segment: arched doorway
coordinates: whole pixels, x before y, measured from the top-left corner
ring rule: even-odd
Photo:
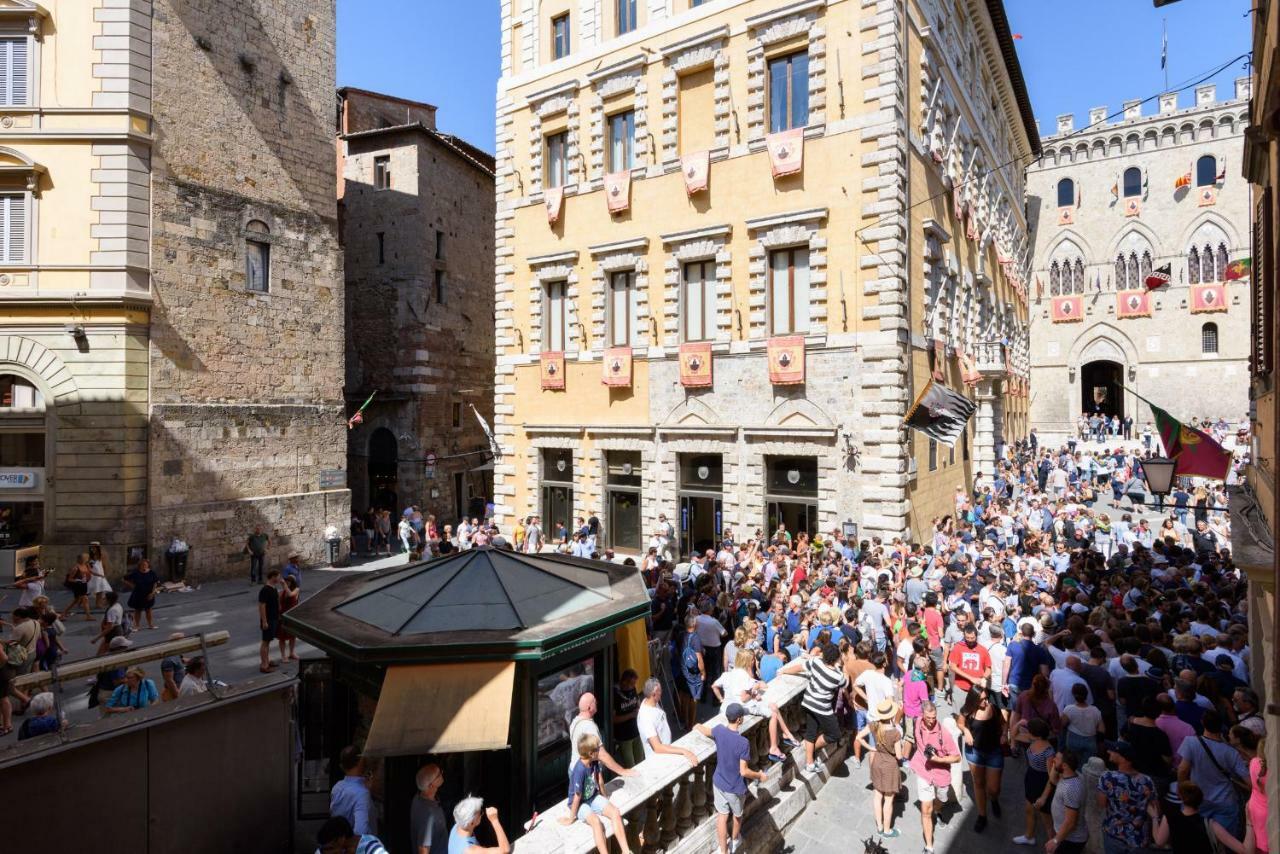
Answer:
[[[1081,371],[1081,411],[1091,414],[1098,413],[1109,417],[1115,415],[1124,420],[1124,396],[1121,386],[1123,379],[1123,366],[1119,362],[1108,360],[1096,360],[1083,365]]]
[[[398,511],[398,450],[397,441],[392,431],[386,428],[377,428],[369,438],[368,468],[370,505]]]

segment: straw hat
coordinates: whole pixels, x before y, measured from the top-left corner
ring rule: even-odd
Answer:
[[[885,698],[878,703],[875,709],[870,712],[869,719],[874,722],[885,722],[894,720],[898,715],[900,711],[900,707],[892,698]]]

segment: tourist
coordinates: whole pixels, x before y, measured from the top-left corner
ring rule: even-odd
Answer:
[[[127,574],[122,580],[129,592],[128,607],[133,613],[133,624],[140,628],[143,614],[145,614],[148,629],[155,629],[152,612],[160,580],[152,569],[148,560],[144,558],[139,561],[135,570]]]
[[[438,793],[444,781],[443,773],[438,765],[429,763],[420,768],[414,778],[418,792],[411,802],[409,819],[410,827],[409,840],[413,854],[443,854],[447,851],[449,834],[445,814],[438,800]]]
[[[609,845],[600,816],[608,818],[614,831],[614,836],[624,854],[629,854],[630,850],[624,829],[622,817],[617,808],[604,793],[604,783],[600,759],[601,743],[599,737],[588,734],[580,737],[576,744],[577,760],[571,765],[568,792],[568,814],[560,819],[561,824],[570,825],[577,821],[583,821],[591,828],[598,854],[609,854]]]
[[[706,656],[697,628],[698,624],[697,613],[687,613],[684,621],[685,631],[679,641],[679,662],[677,684],[680,716],[686,730],[691,729],[697,718],[697,705],[700,701],[707,678]]]
[[[178,696],[183,697],[207,693],[209,689],[206,662],[204,656],[194,656],[187,662],[185,673],[178,690]]]
[[[299,603],[301,596],[297,575],[282,575],[283,584],[279,589],[279,613],[276,637],[280,653],[281,662],[290,660],[295,661],[299,660],[296,651],[296,637],[284,627],[283,621],[279,619]]]
[[[769,745],[768,756],[771,761],[778,762],[785,761],[780,742],[789,749],[798,744],[776,705],[765,701],[763,697],[767,687],[766,683],[756,678],[756,661],[754,653],[747,648],[738,652],[734,667],[720,677],[713,686],[713,691],[721,702],[721,712],[726,713],[731,704],[740,704],[747,713],[769,719]]]
[[[871,711],[867,727],[857,733],[855,737],[865,749],[871,751],[870,774],[873,790],[873,816],[879,835],[888,838],[896,838],[902,834],[893,826],[894,802],[902,787],[901,773],[899,765],[904,758],[905,746],[898,721],[903,709],[889,696],[876,704]]]
[[[1041,803],[1048,792],[1053,791],[1050,806],[1053,834],[1045,845],[1045,854],[1082,854],[1089,839],[1089,829],[1084,819],[1085,805],[1085,789],[1079,774],[1079,758],[1067,751],[1057,755],[1051,767],[1048,787],[1037,803]]]
[[[91,643],[97,643],[96,656],[105,654],[111,641],[118,637],[127,637],[129,629],[124,607],[118,600],[118,593],[109,590],[104,596],[107,606],[100,623],[100,632],[91,639]]]
[[[112,589],[106,575],[106,559],[100,544],[96,541],[89,544],[89,566],[91,575],[88,586],[88,593],[94,597],[94,607],[101,609],[106,607],[105,597]]]
[[[450,832],[447,854],[505,854],[509,854],[511,848],[495,807],[484,807],[482,799],[475,797],[466,797],[455,806],[453,812],[455,824],[454,829]],[[482,818],[487,819],[497,840],[497,845],[488,847],[480,846],[474,834]]]
[[[1126,741],[1107,742],[1107,762],[1116,769],[1106,771],[1099,779],[1097,786],[1097,803],[1104,811],[1102,823],[1104,854],[1143,854],[1151,838],[1150,828],[1151,822],[1150,807],[1159,799],[1153,781],[1135,769],[1136,750]]]
[[[186,673],[186,664],[183,660],[181,655],[176,653],[161,659],[161,700],[166,703],[179,697],[180,687]],[[184,632],[174,632],[169,635],[168,641],[180,640],[186,636]]]
[[[637,714],[642,699],[637,689],[638,673],[629,668],[623,671],[613,690],[613,730],[615,745],[615,751],[619,764],[626,768],[632,768],[642,760],[644,754],[636,723]]]
[[[135,666],[127,669],[124,683],[116,686],[102,711],[107,715],[124,713],[145,708],[159,701],[159,694],[153,680],[147,678],[143,668]]]
[[[1024,778],[1024,833],[1013,837],[1012,842],[1021,845],[1036,845],[1037,816],[1052,836],[1053,829],[1045,802],[1051,774],[1050,770],[1055,761],[1056,751],[1049,739],[1050,732],[1048,724],[1042,719],[1037,718],[1028,722],[1025,730],[1016,736],[1016,740],[1026,745],[1023,753],[1026,763]]]
[[[741,822],[747,789],[746,779],[754,779],[761,782],[767,780],[767,773],[749,768],[750,745],[739,732],[746,710],[740,703],[730,703],[724,713],[725,723],[711,728],[699,723],[694,729],[704,736],[712,739],[716,746],[716,767],[712,777],[714,809],[717,815],[717,837],[720,854],[735,854],[741,850]],[[730,831],[730,817],[733,825]]]
[[[270,672],[278,665],[270,660],[270,644],[278,639],[280,604],[280,571],[273,568],[267,572],[266,579],[259,591],[257,605],[261,635],[259,672],[266,673]]]
[[[639,736],[641,740],[645,759],[650,759],[659,754],[682,755],[693,768],[698,764],[697,756],[689,750],[671,745],[672,735],[670,726],[662,706],[662,692],[661,683],[656,677],[651,677],[644,683],[642,691],[644,698],[637,713],[636,723]]]
[[[577,706],[577,715],[570,721],[568,734],[571,747],[578,744],[587,734],[594,737],[599,741],[603,741],[600,731],[593,718],[598,710],[597,700],[593,693],[585,692],[579,696]],[[622,776],[633,776],[636,772],[621,764],[602,746],[599,752],[599,758],[605,767],[615,774]],[[568,769],[572,772],[573,766],[572,761]]]
[[[800,660],[791,662],[779,671],[784,674],[806,674],[807,681],[801,705],[805,712],[806,728],[804,740],[806,758],[805,773],[817,774],[822,768],[816,760],[817,751],[840,740],[840,732],[834,711],[836,693],[847,685],[847,678],[838,667],[840,656],[839,648],[834,644],[829,643],[820,649],[820,656],[806,656]]]
[[[249,581],[250,585],[262,582],[267,552],[270,542],[269,536],[262,531],[262,526],[254,526],[254,532],[247,537],[243,551],[250,558]]]
[[[348,821],[354,832],[360,835],[376,833],[376,816],[371,795],[365,775],[366,771],[363,758],[356,746],[350,745],[340,751],[338,759],[339,766],[344,776],[331,789],[329,813],[331,817],[340,817]]]
[[[21,741],[60,731],[62,723],[57,713],[54,695],[49,692],[43,692],[32,696],[27,712],[27,717],[19,728],[17,739]]]
[[[387,850],[375,836],[369,833],[358,833],[354,831],[350,822],[345,817],[337,816],[328,819],[321,827],[317,835],[317,854],[388,854]]]
[[[973,831],[981,833],[987,825],[988,806],[996,819],[1002,815],[999,798],[1004,759],[1002,744],[1003,718],[990,700],[989,689],[978,686],[969,692],[961,709],[954,719],[965,739],[964,756],[970,767],[978,816]]]
[[[949,798],[951,786],[951,767],[961,759],[955,740],[939,720],[934,702],[925,702],[908,746],[911,752],[909,765],[916,777],[916,791],[920,803],[922,828],[925,854],[935,854],[933,817],[940,805]]]
[[[1254,832],[1257,850],[1263,854],[1269,854],[1269,818],[1270,804],[1267,791],[1268,773],[1266,758],[1265,741],[1260,739],[1257,749],[1257,754],[1249,761],[1249,773],[1250,793],[1245,808],[1247,819]]]
[[[79,605],[82,609],[85,621],[93,621],[88,599],[88,589],[92,574],[89,565],[89,553],[81,553],[66,574],[63,586],[73,595],[73,600],[63,612],[65,616],[69,616]]]
[[[1239,751],[1224,742],[1222,737],[1223,721],[1217,710],[1208,710],[1202,716],[1203,734],[1183,740],[1177,755],[1179,762],[1177,772],[1178,780],[1195,782],[1203,794],[1203,802],[1199,809],[1205,818],[1215,820],[1237,838],[1243,835],[1243,818],[1239,798],[1248,791],[1249,770]]]
[[[1098,753],[1098,740],[1104,733],[1101,711],[1089,702],[1089,687],[1083,683],[1076,683],[1070,688],[1074,702],[1061,712],[1065,727],[1064,734],[1064,747],[1077,755],[1083,764]]]
[[[1232,852],[1236,854],[1253,854],[1255,847],[1254,828],[1250,825],[1242,842],[1217,820],[1203,813],[1202,808],[1204,796],[1199,787],[1192,781],[1179,781],[1170,796],[1168,808],[1152,810],[1154,844],[1159,848],[1169,847],[1174,854],[1203,854],[1207,852]]]

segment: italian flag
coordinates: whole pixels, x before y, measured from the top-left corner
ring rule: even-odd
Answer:
[[[1232,465],[1232,454],[1203,432],[1184,425],[1165,411],[1147,401],[1154,415],[1156,426],[1167,456],[1175,461],[1175,476],[1198,476],[1225,481]]]

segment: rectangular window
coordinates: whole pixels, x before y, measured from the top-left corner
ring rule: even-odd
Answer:
[[[30,104],[29,67],[29,40],[25,37],[0,39],[0,105],[9,106],[24,106]]]
[[[930,438],[928,441],[928,472],[936,471],[938,467],[938,442],[934,439]]]
[[[806,50],[769,60],[768,64],[769,74],[769,129],[771,133],[806,126],[808,121],[809,58]]]
[[[775,335],[807,332],[809,327],[809,250],[805,248],[793,248],[773,251],[770,255],[770,282],[769,293],[771,334]]]
[[[390,189],[391,182],[390,159],[388,155],[374,157],[374,185],[376,190],[383,190]]]
[[[683,341],[704,341],[714,339],[716,330],[716,280],[715,261],[708,260],[688,263],[684,267],[684,284],[682,300]]]
[[[714,68],[708,68],[683,75],[679,79],[678,102],[678,128],[680,153],[685,154],[710,150],[715,144],[715,99]]]
[[[434,284],[435,300],[437,304],[444,304],[446,300],[445,283],[445,272],[442,270],[436,270],[434,273]]]
[[[247,291],[259,293],[268,293],[270,280],[270,243],[253,240],[246,240],[246,281]]]
[[[631,110],[608,116],[608,130],[609,152],[608,170],[614,173],[634,168],[634,133],[635,113]]]
[[[566,282],[551,282],[546,285],[544,291],[543,322],[543,349],[549,351],[561,351],[565,350],[566,334]]]
[[[552,19],[551,23],[552,35],[552,60],[559,59],[569,55],[571,49],[570,40],[570,15],[566,13]]]
[[[435,236],[435,260],[444,260],[444,246],[445,236],[442,231],[437,230]]]
[[[544,181],[546,187],[555,188],[564,186],[567,182],[567,132],[563,132],[547,135],[546,140],[544,167],[545,176]]]
[[[621,36],[634,30],[637,26],[637,0],[615,0],[617,20],[617,35]]]
[[[24,263],[27,259],[26,247],[28,226],[26,195],[20,193],[0,194],[0,262],[9,264]]]
[[[378,263],[381,264],[385,263],[385,232],[379,232],[376,234],[377,242]]]
[[[614,272],[610,278],[608,321],[608,336],[609,346],[632,346],[635,338],[635,317],[636,289],[634,285],[634,272],[630,271]]]
[[[462,402],[452,402],[452,428],[461,428],[462,424]]]

